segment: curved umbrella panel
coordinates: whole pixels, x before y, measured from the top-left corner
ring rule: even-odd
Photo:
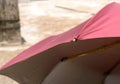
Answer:
[[[93,70],[85,66],[80,63],[76,63],[76,60],[68,60],[70,61],[63,62],[58,64],[54,70],[46,77],[42,84],[102,84],[102,82],[105,77],[105,76],[97,72],[96,72]]]
[[[90,19],[89,20],[82,28],[83,29],[81,29],[79,34],[80,34],[78,38],[85,39],[97,38],[100,37],[98,38],[111,37],[120,37],[120,27],[119,29],[120,25],[119,23],[120,21],[120,4],[118,3],[113,3],[109,4],[106,6],[101,10],[94,16]]]
[[[120,63],[120,53],[119,52],[120,48],[120,44],[102,52],[99,52],[82,57],[71,59],[58,64],[52,71],[45,79],[42,84],[81,84],[79,83],[86,84],[119,84],[120,82],[120,64],[118,66],[118,63]]]

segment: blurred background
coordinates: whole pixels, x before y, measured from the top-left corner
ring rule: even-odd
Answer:
[[[66,31],[72,28],[88,19],[93,16],[101,9],[106,5],[112,2],[120,2],[120,0],[0,0],[0,66],[4,65],[6,63],[11,59],[24,50],[34,44],[49,36],[58,34]],[[18,84],[18,83],[7,77],[0,75],[0,84]]]

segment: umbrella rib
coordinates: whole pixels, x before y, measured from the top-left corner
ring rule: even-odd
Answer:
[[[112,71],[119,65],[120,61],[119,59],[108,71],[104,72],[104,74],[106,77],[110,74],[111,74]],[[103,83],[105,83],[105,79],[104,77]]]
[[[112,71],[119,65],[120,61],[119,59],[108,71],[103,74],[107,75],[111,73],[111,71]]]
[[[90,54],[99,53],[97,52],[102,52],[116,45],[120,44],[120,40],[116,40],[118,41],[115,41],[109,44],[103,45],[103,46],[93,50],[81,53],[81,54],[75,56],[65,57],[60,60],[63,61],[64,61],[75,58],[88,55]]]

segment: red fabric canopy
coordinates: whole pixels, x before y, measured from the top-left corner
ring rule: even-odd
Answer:
[[[105,7],[94,16],[82,24],[81,24],[70,30],[61,34],[49,37],[45,39],[34,45],[17,56],[10,61],[6,64],[3,66],[2,66],[1,70],[21,61],[23,61],[35,55],[36,54],[40,53],[59,44],[60,44],[72,41],[75,38],[79,40],[91,39],[95,38],[99,38],[114,37],[120,37],[120,4],[116,3],[112,3],[110,4]]]

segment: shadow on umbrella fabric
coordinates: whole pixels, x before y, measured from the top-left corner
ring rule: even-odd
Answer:
[[[19,83],[22,84],[118,84],[120,83],[119,78],[120,80],[120,51],[119,53],[120,47],[120,4],[118,3],[110,3],[101,10],[94,16],[88,20],[81,24],[68,31],[58,35],[49,37],[43,40],[24,51],[0,68],[0,74],[5,75],[13,79]]]

